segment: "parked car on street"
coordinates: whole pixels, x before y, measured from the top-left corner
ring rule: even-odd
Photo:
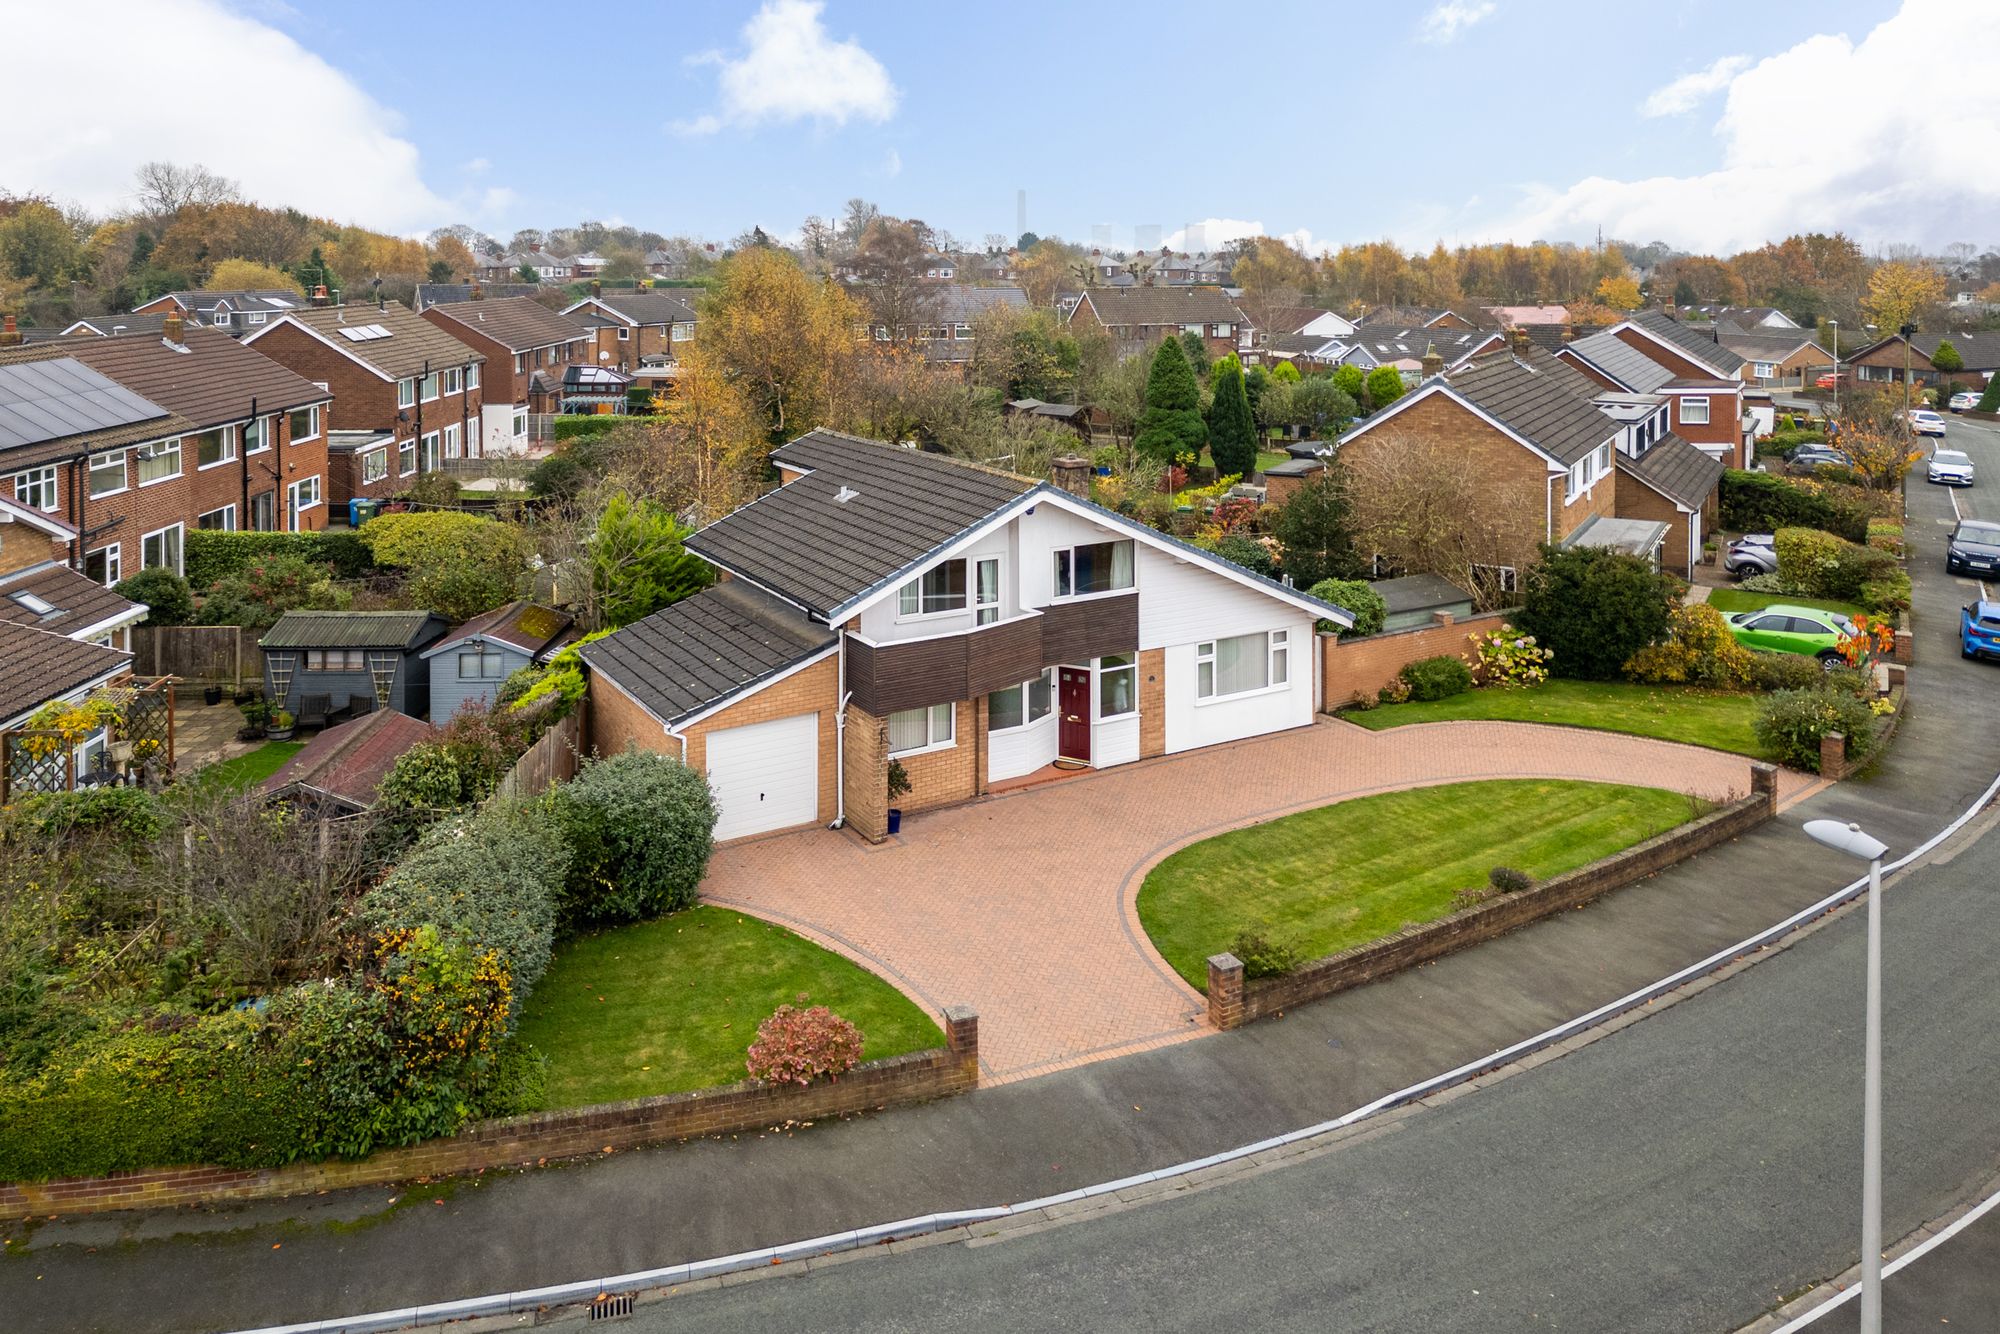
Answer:
[[[1932,483],[1957,486],[1972,486],[1974,479],[1974,466],[1970,457],[1961,451],[1937,448],[1932,451],[1927,470],[1927,480]]]
[[[1981,395],[1968,391],[1962,391],[1952,395],[1948,404],[1949,410],[1956,413],[1976,408]]]
[[[1844,371],[1838,373],[1830,372],[1822,373],[1815,379],[1815,387],[1822,389],[1832,389],[1838,387],[1846,387],[1850,380],[1850,373]]]
[[[2000,659],[2000,602],[1983,599],[1966,605],[1962,608],[1960,630],[1962,656],[1969,659],[1984,657]]]
[[[1948,427],[1945,418],[1936,412],[1928,409],[1912,409],[1907,414],[1910,428],[1914,434],[1929,437],[1944,437]],[[1899,418],[1905,414],[1898,413]]]
[[[1854,624],[1842,614],[1821,609],[1787,604],[1774,604],[1758,610],[1727,614],[1723,617],[1736,641],[1747,648],[1814,656],[1829,670],[1845,663],[1837,648],[1840,640],[1855,633]]]
[[[1728,544],[1723,554],[1722,563],[1726,572],[1738,579],[1761,573],[1775,573],[1777,568],[1774,534],[1747,534]]]
[[[1801,475],[1812,475],[1820,465],[1832,465],[1845,468],[1852,466],[1849,457],[1837,449],[1825,444],[1810,443],[1797,446],[1786,456],[1786,471]]]
[[[1947,543],[1947,568],[1950,573],[1989,575],[2000,570],[2000,523],[1961,520],[1955,527]]]

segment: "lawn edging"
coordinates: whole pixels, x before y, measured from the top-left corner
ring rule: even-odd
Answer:
[[[1225,1032],[1308,1001],[1335,994],[1499,936],[1568,908],[1580,907],[1609,892],[1659,872],[1699,852],[1736,837],[1772,818],[1776,814],[1777,770],[1772,764],[1751,764],[1751,793],[1651,839],[1527,889],[1308,963],[1283,976],[1246,981],[1243,963],[1228,952],[1208,958],[1207,1015],[1212,1026]]]
[[[820,1120],[934,1100],[974,1089],[979,1083],[977,1014],[968,1007],[949,1007],[944,1014],[946,1046],[863,1063],[838,1078],[801,1087],[748,1080],[724,1086],[586,1107],[492,1119],[475,1123],[457,1135],[379,1152],[358,1160],[334,1160],[259,1170],[200,1166],[131,1170],[101,1177],[0,1184],[0,1218],[238,1202],[540,1164],[543,1160],[601,1154],[671,1141],[762,1129],[778,1124]]]

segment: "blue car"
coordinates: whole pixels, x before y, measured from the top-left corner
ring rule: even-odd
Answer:
[[[1970,659],[1984,657],[2000,659],[2000,601],[1981,600],[1967,605],[1961,610],[1961,656]]]

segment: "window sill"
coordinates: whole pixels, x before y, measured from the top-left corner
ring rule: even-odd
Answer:
[[[943,610],[903,614],[899,613],[893,623],[899,625],[910,623],[928,622],[954,616],[963,617],[971,614],[969,606]]]
[[[1226,704],[1255,698],[1282,694],[1290,691],[1292,683],[1288,681],[1260,688],[1230,694],[1196,698],[1195,707],[1205,707],[1213,705]]]
[[[92,492],[87,496],[87,500],[94,501],[112,498],[126,493],[132,488],[128,486],[102,492]]]
[[[1115,723],[1138,719],[1139,711],[1135,709],[1130,711],[1116,714],[1098,716],[1090,720],[1092,726],[1104,724]]]
[[[237,461],[234,456],[211,463],[197,464],[197,473],[208,471],[233,463]]]
[[[1098,592],[1052,596],[1051,604],[1063,604],[1096,601],[1131,594],[1137,592],[1136,585]]]
[[[940,743],[934,743],[922,747],[900,751],[890,751],[888,757],[892,760],[900,760],[948,750],[955,749],[957,744],[955,739]]]
[[[176,473],[147,481],[142,481],[138,484],[141,489],[177,480],[184,476],[183,472]]]

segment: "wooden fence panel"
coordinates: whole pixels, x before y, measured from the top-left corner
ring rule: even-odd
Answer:
[[[139,675],[156,676],[172,675],[187,683],[241,685],[261,682],[262,665],[256,632],[235,626],[140,626],[132,629],[133,669]]]
[[[574,777],[578,767],[583,735],[583,707],[580,703],[578,710],[551,728],[520,758],[501,782],[495,794],[496,798],[523,798],[537,796],[554,785]]]

